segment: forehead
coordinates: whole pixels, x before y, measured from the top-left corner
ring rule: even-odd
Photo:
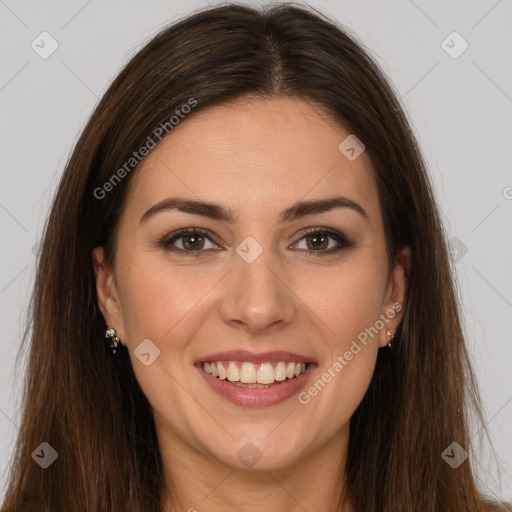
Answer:
[[[204,108],[183,119],[139,165],[133,175],[127,200],[139,210],[150,206],[170,196],[183,195],[189,197],[197,196],[205,200],[220,201],[231,206],[234,211],[255,210],[261,212],[278,203],[280,211],[283,203],[304,199],[331,196],[339,193],[365,204],[371,212],[373,202],[378,202],[371,161],[365,151],[352,162],[338,146],[351,134],[316,104],[295,98],[273,98],[230,103]]]

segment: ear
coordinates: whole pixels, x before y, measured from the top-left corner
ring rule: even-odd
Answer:
[[[402,319],[405,306],[405,301],[407,277],[409,275],[411,262],[411,249],[407,246],[398,251],[395,260],[395,265],[389,276],[384,297],[383,306],[381,317],[384,323],[384,327],[379,334],[379,347],[384,347],[388,344],[387,335],[387,329],[394,335]]]
[[[97,299],[100,310],[102,312],[107,328],[115,328],[117,335],[122,341],[124,338],[124,328],[122,311],[120,303],[112,269],[110,269],[105,259],[104,251],[104,247],[95,247],[92,252],[92,259],[96,282]]]

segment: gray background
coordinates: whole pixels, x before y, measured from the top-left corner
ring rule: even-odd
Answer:
[[[487,424],[502,473],[497,473],[497,465],[488,446],[477,443],[476,459],[482,484],[504,499],[512,500],[512,345],[511,341],[512,319],[512,65],[512,4],[511,0],[451,1],[406,0],[381,2],[311,0],[310,5],[331,15],[356,33],[391,79],[412,122],[431,170],[449,236],[453,245],[471,354],[482,392]],[[4,485],[18,420],[16,405],[20,391],[20,377],[14,373],[16,353],[23,344],[22,327],[34,274],[35,252],[52,195],[67,158],[97,100],[128,58],[164,25],[185,14],[207,5],[207,1],[30,1],[0,0],[0,31],[1,47],[0,92],[1,126],[0,201],[1,264],[0,275],[0,486]],[[470,47],[457,58],[450,57],[441,44],[453,31],[458,31]],[[31,48],[32,41],[49,50],[51,40],[38,37],[45,30],[58,42],[58,49],[45,60]],[[458,53],[464,43],[450,35],[445,44]],[[478,430],[473,430],[474,439],[478,441]]]

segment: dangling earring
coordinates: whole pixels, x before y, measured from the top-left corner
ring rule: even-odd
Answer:
[[[388,329],[386,332],[386,339],[388,342],[388,346],[391,350],[392,348],[391,341],[392,341],[394,337],[394,333],[390,330]]]
[[[109,339],[109,347],[112,351],[113,354],[116,354],[118,345],[122,342],[121,341],[118,336],[117,337],[116,330],[113,328],[108,328],[105,332],[105,338]]]

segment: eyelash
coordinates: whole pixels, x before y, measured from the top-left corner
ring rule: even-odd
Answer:
[[[315,258],[340,252],[344,249],[354,247],[355,243],[342,233],[330,228],[313,228],[302,233],[301,236],[294,245],[308,236],[322,234],[327,235],[339,244],[337,248],[333,249],[316,251],[303,249],[307,256]],[[158,244],[166,250],[188,257],[202,257],[205,250],[193,250],[189,251],[177,248],[171,244],[177,240],[191,234],[199,234],[207,238],[210,242],[215,243],[209,235],[209,231],[199,228],[185,228],[171,235],[164,237]]]

